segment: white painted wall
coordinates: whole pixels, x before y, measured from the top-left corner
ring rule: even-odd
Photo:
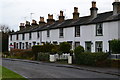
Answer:
[[[118,22],[118,37],[120,40],[120,19]]]
[[[80,37],[75,37],[75,27],[64,28],[63,30],[64,32],[64,37],[62,38],[59,37],[59,29],[54,29],[50,30],[50,37],[47,37],[47,33],[46,29],[45,31],[40,31],[40,37],[38,40],[37,36],[37,32],[32,32],[32,38],[33,39],[29,40],[29,33],[25,33],[25,40],[22,40],[22,34],[19,34],[19,40],[16,40],[16,35],[13,35],[13,40],[8,43],[12,43],[15,42],[20,43],[18,42],[26,43],[24,42],[32,43],[33,46],[33,41],[36,41],[36,44],[38,41],[41,45],[41,42],[49,42],[53,43],[53,41],[57,41],[58,43],[61,42],[68,41],[72,41],[73,48],[74,50],[74,43],[78,41],[79,41],[81,45],[85,48],[85,41],[91,41],[93,43],[92,48],[92,52],[95,52],[95,42],[98,41],[103,41],[103,51],[107,51],[105,50],[109,51],[109,45],[108,41],[113,39],[117,39],[120,38],[120,21],[118,22],[119,21],[115,21],[113,22],[107,22],[103,23],[103,36],[96,36],[96,24],[86,25],[84,25],[80,26]],[[118,27],[119,25],[119,29]]]

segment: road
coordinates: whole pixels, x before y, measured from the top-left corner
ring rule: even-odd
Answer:
[[[16,72],[21,75],[27,78],[87,78],[85,79],[90,78],[118,78],[118,76],[114,75],[107,74],[94,72],[82,70],[80,70],[72,68],[63,67],[55,65],[50,65],[53,63],[44,63],[42,62],[38,64],[25,62],[17,61],[6,60],[2,60],[2,65],[7,68],[15,72]]]

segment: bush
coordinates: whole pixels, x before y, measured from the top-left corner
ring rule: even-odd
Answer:
[[[38,53],[38,57],[37,60],[42,61],[49,61],[49,54],[47,53]]]
[[[62,42],[62,44],[61,42],[59,48],[60,52],[65,53],[69,53],[71,48],[70,44],[66,42]]]
[[[95,66],[98,61],[105,61],[103,60],[107,59],[108,55],[107,53],[101,53],[103,52],[99,53],[90,53],[86,52],[86,53],[77,54],[76,58],[75,56],[76,60],[75,58],[76,61],[74,61],[78,64],[88,65]]]
[[[74,52],[75,54],[79,54],[83,52],[84,52],[84,48],[81,46],[79,46],[75,48]]]
[[[112,53],[116,54],[120,54],[120,40],[112,40],[111,42],[110,40],[110,45]]]
[[[24,59],[32,59],[33,58],[33,54],[31,49],[25,49],[27,50],[19,49],[13,49],[12,51],[13,55],[11,55],[15,58]]]

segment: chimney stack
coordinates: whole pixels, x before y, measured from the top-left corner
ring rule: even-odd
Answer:
[[[32,20],[32,26],[36,26],[37,25],[37,21],[36,20]]]
[[[26,25],[25,23],[26,28],[29,28],[31,26],[29,21],[26,21]]]
[[[56,21],[53,19],[53,15],[48,14],[47,24],[52,24]]]
[[[25,28],[24,23],[20,23],[20,27],[19,25],[20,30],[23,30]]]
[[[40,17],[39,25],[41,25],[39,26],[45,25],[44,17]]]
[[[74,7],[73,17],[74,21],[75,19],[79,19],[79,15],[78,8],[76,7]]]
[[[65,16],[63,16],[63,11],[60,11],[59,22],[65,21],[64,20]]]
[[[113,2],[112,6],[113,4],[113,15],[118,15],[120,12],[120,1],[119,0],[115,0],[115,2]]]
[[[97,17],[97,13],[98,9],[96,6],[96,1],[92,1],[92,7],[90,9],[91,14],[90,12],[92,18],[96,18]]]

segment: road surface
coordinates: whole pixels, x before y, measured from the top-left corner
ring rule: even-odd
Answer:
[[[101,73],[94,72],[82,70],[71,68],[64,67],[55,65],[50,65],[53,63],[44,63],[42,62],[38,64],[25,62],[18,61],[6,60],[3,59],[2,61],[2,65],[7,68],[15,72],[16,72],[21,75],[27,78],[79,78],[83,79],[83,78],[87,79],[92,78],[96,79],[101,78],[111,78],[111,79],[112,80],[112,78],[119,78],[118,77],[117,75],[113,75]]]

